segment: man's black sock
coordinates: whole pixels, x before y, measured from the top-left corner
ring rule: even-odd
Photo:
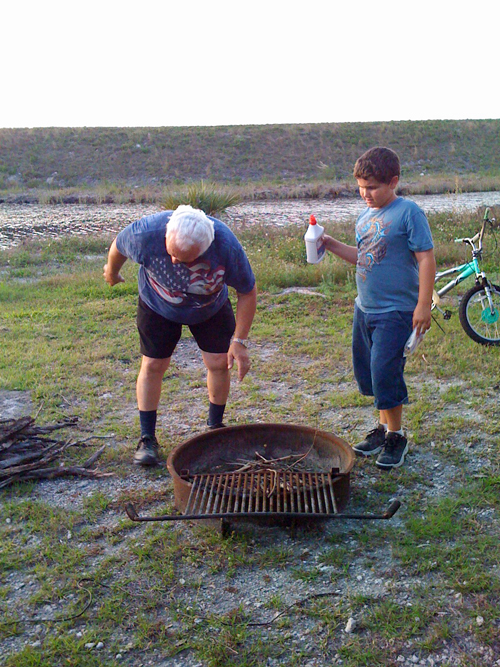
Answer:
[[[146,436],[155,436],[157,416],[157,410],[153,410],[151,411],[139,411],[141,433],[141,437]]]
[[[221,405],[213,404],[211,401],[209,404],[209,413],[208,420],[207,424],[210,426],[217,425],[222,423],[224,413],[226,405]]]

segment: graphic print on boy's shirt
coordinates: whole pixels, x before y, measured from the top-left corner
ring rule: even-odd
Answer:
[[[167,262],[163,259],[155,258],[152,263],[155,274],[152,273],[150,267],[146,270],[152,288],[166,301],[173,304],[181,304],[187,300],[187,294],[196,294],[206,296],[214,294],[223,288],[225,271],[223,266],[219,266],[212,270],[209,262],[196,260],[192,264],[182,263],[171,265],[170,274],[166,272]],[[164,284],[160,284],[159,279]]]
[[[374,264],[379,264],[383,259],[387,252],[387,243],[386,239],[387,233],[391,225],[390,221],[385,222],[383,217],[379,218],[375,217],[370,219],[356,229],[358,249],[357,272],[362,280],[366,280],[366,274],[373,269]]]

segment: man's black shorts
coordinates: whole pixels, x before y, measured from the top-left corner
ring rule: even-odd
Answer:
[[[140,350],[142,355],[152,358],[165,359],[171,356],[181,336],[183,325],[169,320],[156,313],[139,298],[137,313],[137,325],[140,337]],[[229,298],[216,314],[204,322],[193,325],[187,325],[201,350],[210,353],[224,353],[228,351],[235,328],[235,318]]]

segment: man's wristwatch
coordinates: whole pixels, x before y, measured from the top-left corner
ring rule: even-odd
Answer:
[[[235,337],[232,340],[232,342],[236,342],[241,344],[242,345],[246,348],[248,347],[248,343],[249,343],[248,339],[243,339]]]

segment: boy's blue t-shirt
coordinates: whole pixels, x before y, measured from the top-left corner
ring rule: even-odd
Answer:
[[[188,325],[200,323],[215,315],[225,302],[228,295],[228,285],[243,294],[251,292],[255,284],[255,278],[243,248],[234,234],[224,223],[213,218],[215,237],[209,248],[193,262],[172,264],[165,242],[166,228],[173,211],[165,211],[142,218],[130,224],[119,233],[116,239],[116,246],[119,252],[140,265],[138,280],[140,298],[155,312],[172,321]]]
[[[426,251],[433,248],[432,236],[425,213],[413,202],[399,197],[382,209],[367,208],[359,217],[356,224],[356,239],[358,250],[358,256],[356,268],[356,278],[358,293],[356,303],[365,313],[382,313],[394,310],[403,311],[414,311],[418,300],[419,280],[418,263],[414,253]]]

